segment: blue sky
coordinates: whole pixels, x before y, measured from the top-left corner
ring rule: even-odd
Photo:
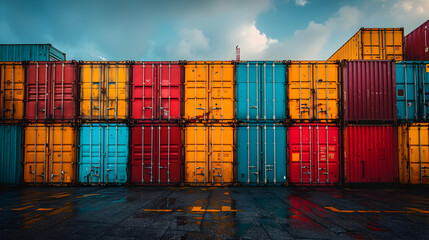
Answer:
[[[241,49],[241,60],[279,60],[294,59],[299,60],[318,59],[325,60],[361,27],[404,27],[406,35],[429,18],[429,0],[262,0],[219,0],[215,1],[181,0],[134,1],[128,0],[59,1],[51,0],[42,1],[8,0],[0,0],[0,43],[50,43],[67,54],[67,59],[87,60],[235,60],[235,46],[239,45]]]

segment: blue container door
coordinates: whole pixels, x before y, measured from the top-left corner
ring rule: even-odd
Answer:
[[[258,120],[260,117],[261,106],[260,105],[260,87],[259,89],[260,81],[260,68],[258,63],[250,62],[238,64],[236,69],[237,89],[237,110],[236,114],[239,121],[243,121]]]
[[[239,183],[254,185],[265,184],[273,185],[285,183],[287,181],[286,174],[286,129],[284,126],[272,124],[248,124],[246,125],[242,125],[237,128],[237,179]]]
[[[0,125],[0,184],[19,184],[20,180],[21,166],[21,159],[22,137],[22,127],[14,125]]]
[[[83,125],[80,129],[79,161],[79,183],[91,184],[95,183],[100,184],[104,182],[103,170],[104,166],[103,162],[104,154],[104,132],[105,124],[90,124],[86,125]]]
[[[421,98],[420,102],[421,114],[421,118],[424,122],[425,121],[429,120],[429,62],[422,62],[424,63],[420,65],[420,74],[421,84],[420,82],[421,90]]]
[[[261,73],[263,81],[261,88],[263,91],[261,102],[264,103],[263,111],[264,120],[281,120],[285,119],[286,113],[285,97],[286,85],[285,79],[286,73],[286,68],[284,64],[280,63],[267,62],[263,66],[262,64]]]
[[[105,137],[104,141],[105,151],[105,159],[104,163],[105,175],[105,183],[113,183],[117,184],[126,183],[127,179],[127,172],[128,150],[128,126],[121,124],[108,124],[105,128]]]
[[[396,71],[397,105],[397,115],[399,120],[405,120],[405,121],[418,119],[418,109],[419,105],[417,96],[418,96],[419,87],[418,80],[418,65],[416,68],[416,65],[411,63],[397,63],[396,66]]]

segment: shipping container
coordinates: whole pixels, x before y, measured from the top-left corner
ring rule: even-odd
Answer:
[[[131,119],[136,120],[177,120],[181,118],[181,89],[184,73],[182,64],[175,62],[137,62],[132,65]]]
[[[1,78],[0,87],[0,96],[1,122],[18,122],[22,120],[24,116],[25,82],[25,68],[21,62],[0,62],[0,80]]]
[[[345,182],[349,183],[394,183],[398,182],[398,150],[397,143],[398,145],[397,127],[386,125],[350,125],[345,128],[344,141]]]
[[[122,184],[127,183],[127,173],[129,134],[129,128],[124,124],[119,124],[92,123],[88,124],[83,124],[79,130],[79,157],[78,161],[79,183],[87,185]]]
[[[274,62],[270,61],[266,62],[257,62],[251,61],[249,62],[240,62],[236,64],[236,85],[237,106],[236,113],[238,121],[243,121],[247,122],[264,120],[262,121],[281,121],[286,119],[286,65],[281,62]]]
[[[405,36],[404,40],[405,58],[406,61],[429,61],[429,19],[427,21],[411,32]]]
[[[404,50],[403,46],[404,30],[403,28],[362,28],[331,56],[328,60],[390,60],[401,61],[403,60]]]
[[[270,123],[266,124],[258,123],[251,123],[247,124],[242,124],[237,127],[237,182],[241,184],[258,185],[279,185],[287,183],[286,168],[286,127],[281,124],[276,124]]]
[[[76,130],[72,125],[66,124],[29,124],[24,129],[24,152],[23,183],[42,184],[67,185],[73,185],[76,181]]]
[[[0,44],[0,61],[66,61],[66,54],[53,47],[51,44]]]
[[[429,184],[429,123],[414,123],[410,124],[406,124],[399,126],[398,130],[399,160],[399,175],[400,183],[407,184]]]
[[[394,122],[397,120],[396,103],[396,96],[395,63],[391,61],[350,61],[344,63],[342,68],[343,84],[343,113],[345,122],[371,121],[386,122]]]
[[[397,111],[397,116],[400,121],[425,121],[429,120],[429,62],[402,62],[396,63],[396,67]]]
[[[20,183],[21,169],[21,163],[22,141],[22,126],[18,125],[0,125],[0,185],[15,185]]]
[[[289,160],[288,165],[289,183],[297,185],[311,186],[336,185],[340,184],[341,154],[341,135],[340,128],[338,125],[314,123],[309,124],[303,123],[301,124],[294,124],[289,127],[287,136],[288,138],[288,156]]]
[[[184,147],[185,155],[185,184],[194,185],[229,185],[233,183],[234,167],[234,127],[224,124],[206,124],[197,123],[185,126],[185,143]]]
[[[74,121],[77,116],[77,81],[78,67],[76,61],[71,61],[67,62],[33,62],[29,63],[26,69],[27,89],[26,114],[26,119],[30,121],[56,121]]]
[[[341,73],[339,63],[334,61],[312,61],[292,61],[288,67],[288,98],[290,119],[304,121],[308,120],[325,121],[332,121],[340,119],[340,113],[341,85]]]
[[[171,184],[178,184],[182,182],[181,143],[181,128],[178,124],[164,123],[151,123],[149,124],[137,124],[130,128],[131,142],[131,182],[135,184],[148,185],[153,185],[158,184],[162,185]]]
[[[80,74],[80,120],[126,120],[128,117],[128,107],[129,93],[128,89],[129,79],[129,65],[125,62],[86,62],[79,62]]]
[[[230,62],[188,62],[185,66],[184,97],[184,119],[195,121],[197,120],[206,121],[230,121],[235,120],[235,108],[234,69],[234,65]]]

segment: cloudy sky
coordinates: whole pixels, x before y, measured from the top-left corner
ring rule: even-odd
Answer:
[[[235,46],[240,45],[242,60],[326,59],[361,27],[405,27],[405,35],[429,18],[429,0],[423,0],[218,0],[214,1],[188,0],[156,0],[152,1],[132,0],[110,0],[90,1],[78,0],[68,1],[0,0],[0,43],[50,43],[67,54],[67,59],[88,60],[216,60],[235,60]]]

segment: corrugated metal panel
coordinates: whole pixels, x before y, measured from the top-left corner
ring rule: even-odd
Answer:
[[[340,128],[335,125],[314,123],[312,124],[295,124],[288,128],[288,136],[289,178],[289,182],[296,185],[334,185],[340,183],[340,135]]]
[[[51,44],[0,44],[0,61],[66,61],[66,54],[51,46]]]
[[[131,183],[148,185],[159,184],[176,184],[181,182],[181,129],[178,124],[158,123],[153,123],[149,124],[135,125],[130,128],[131,140]]]
[[[176,62],[138,62],[132,66],[132,79],[131,118],[135,120],[148,120],[153,119],[162,120],[181,119],[181,85],[183,77],[183,66]]]
[[[80,118],[84,120],[124,120],[128,118],[128,100],[129,93],[128,89],[129,81],[129,67],[127,63],[123,62],[80,62]]]
[[[429,19],[427,21],[411,32],[404,38],[405,60],[416,61],[429,61]]]
[[[78,68],[76,62],[32,62],[27,67],[27,85],[26,118],[31,121],[41,121],[52,120],[56,121],[75,120],[77,113],[77,73]]]
[[[429,123],[415,123],[408,125],[403,125],[398,128],[398,132],[399,136],[398,140],[399,146],[399,169],[400,183],[409,184],[429,184]]]
[[[327,60],[389,60],[402,61],[404,53],[403,48],[403,28],[362,28]]]
[[[124,184],[127,180],[128,144],[128,127],[124,124],[84,124],[80,127],[79,158],[78,164],[79,166],[79,183],[84,184]]]
[[[218,124],[212,124],[208,125],[200,124],[193,124],[185,127],[185,183],[193,185],[227,185],[233,183],[233,175],[234,143],[234,127]]]
[[[25,68],[21,62],[0,62],[0,80],[1,78],[0,87],[0,117],[0,121],[5,122],[18,122],[22,120],[24,116],[25,75]]]
[[[254,62],[241,62],[236,65],[237,97],[237,107],[236,111],[238,121],[256,121],[260,120],[269,121],[273,121],[277,120],[281,121],[286,118],[286,98],[285,94],[286,76],[286,65],[281,62]]]
[[[70,125],[60,124],[31,124],[24,128],[25,143],[24,144],[24,183],[43,184],[65,184],[70,185],[75,183],[76,175],[76,129]]]
[[[369,126],[355,125],[355,126],[346,126],[344,137],[344,148],[346,182],[351,183],[363,183],[367,182],[392,183],[398,182],[398,178],[397,131],[397,127],[389,126]]]
[[[340,119],[340,73],[340,65],[336,62],[327,62],[323,61],[307,62],[294,62],[289,65],[288,72],[288,86],[289,110],[290,118],[294,120],[323,120],[330,121]]]
[[[249,124],[244,124],[237,127],[237,183],[256,185],[270,185],[283,184],[287,182],[286,173],[286,127],[279,124],[258,124],[253,123]]]
[[[185,94],[184,99],[184,118],[192,120],[226,120],[235,120],[235,108],[234,103],[235,99],[234,95],[234,65],[229,62],[188,62],[185,66],[185,73],[184,90]]]
[[[20,180],[21,170],[22,132],[22,127],[17,125],[0,125],[0,184],[19,184]]]
[[[345,63],[343,67],[343,91],[344,119],[346,122],[361,121],[396,121],[397,116],[396,111],[396,93],[395,66],[394,62],[388,61],[351,61]]]
[[[399,120],[412,121],[424,121],[429,120],[429,62],[402,62],[396,64],[396,80],[397,114]]]

